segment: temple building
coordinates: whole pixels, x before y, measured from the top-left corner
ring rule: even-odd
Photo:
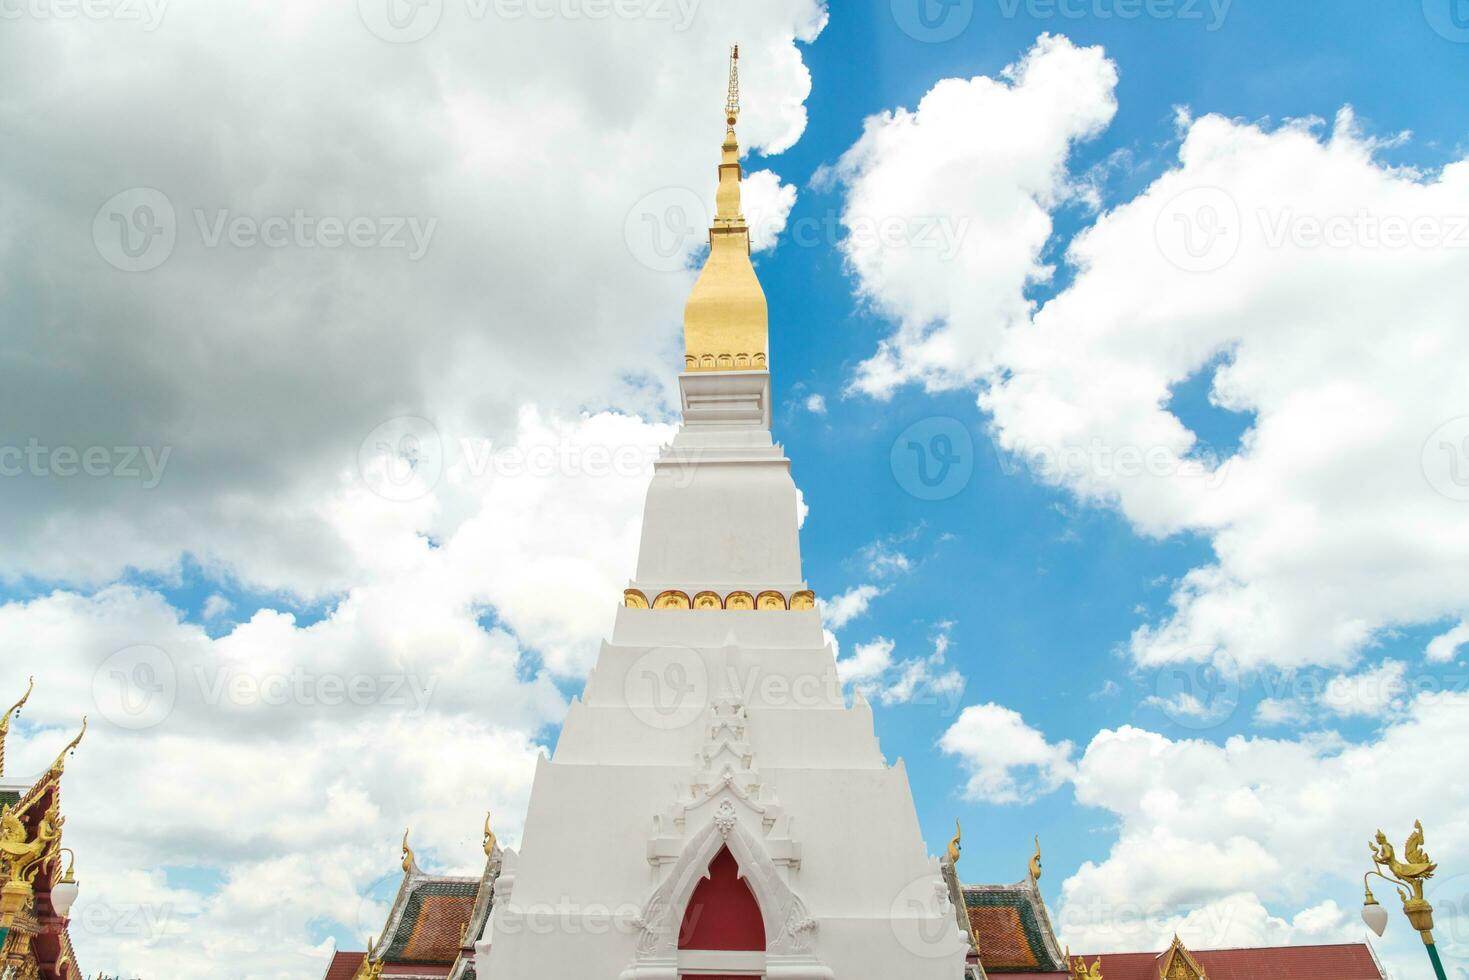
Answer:
[[[737,53],[733,57],[710,251],[685,308],[685,367],[679,378],[683,424],[657,461],[647,496],[637,568],[581,697],[572,700],[553,756],[538,762],[520,848],[502,850],[486,827],[484,873],[476,879],[424,875],[405,837],[402,886],[381,935],[363,952],[336,954],[327,980],[446,977],[491,980],[757,980],[971,980],[1045,976],[1089,980],[1383,980],[1366,945],[1192,952],[1179,942],[1156,952],[1073,956],[1059,943],[1041,895],[1039,842],[1026,876],[1014,885],[963,885],[957,871],[961,843],[957,833],[945,857],[931,856],[922,837],[904,763],[888,763],[876,738],[872,709],[859,692],[846,699],[800,559],[797,493],[783,449],[772,440],[767,301],[751,263],[748,227],[742,214]]]
[[[15,778],[6,771],[5,747],[12,721],[24,708],[35,688],[33,679],[24,696],[0,718],[0,980],[82,980],[68,931],[68,916],[78,893],[70,850],[62,846],[61,783],[67,756],[76,749],[87,729],[83,718],[82,729],[45,770],[35,777]]]

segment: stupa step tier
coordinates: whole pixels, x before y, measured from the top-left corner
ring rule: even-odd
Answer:
[[[799,611],[815,609],[815,594],[809,590],[783,591],[774,589],[757,591],[737,590],[727,591],[667,589],[655,592],[651,599],[644,589],[630,588],[624,591],[624,606],[637,609]]]

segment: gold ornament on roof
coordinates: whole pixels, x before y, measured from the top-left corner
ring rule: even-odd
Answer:
[[[947,853],[948,860],[951,867],[956,867],[961,855],[962,847],[962,831],[959,820],[956,820],[956,831],[954,836],[949,843]]]
[[[492,829],[491,820],[492,814],[487,812],[484,826],[483,845],[484,854],[488,857],[493,857],[498,847],[496,835]]]
[[[6,881],[32,884],[52,847],[61,838],[61,828],[65,821],[54,802],[37,825],[34,836],[30,835],[24,823],[12,807],[7,805],[0,809],[0,863],[3,867],[3,876]]]
[[[74,739],[63,748],[48,771],[59,774],[63,772],[66,758],[68,754],[74,752],[83,739],[88,729],[88,717],[83,715],[81,729]]]
[[[409,841],[410,829],[405,829],[402,844],[402,869],[404,873],[410,875],[415,873],[417,869],[416,861],[414,852],[410,845]]]
[[[1071,980],[1104,980],[1101,968],[1100,958],[1096,959],[1089,969],[1086,965],[1084,957],[1077,956],[1073,960],[1068,947],[1064,955],[1065,961],[1069,964],[1070,976]]]
[[[29,680],[29,684],[26,692],[0,719],[0,776],[4,776],[5,762],[5,743],[12,719],[25,706],[34,690],[35,685],[33,675]]]
[[[725,116],[727,130],[721,152],[715,214],[709,235],[710,251],[685,307],[685,371],[766,370],[768,348],[768,309],[765,296],[750,259],[749,230],[741,209],[741,168],[735,127],[739,113],[738,44],[731,51]]]
[[[1029,872],[1030,878],[1034,881],[1038,881],[1042,875],[1041,850],[1038,835],[1035,838],[1035,852],[1029,862]]]
[[[374,960],[372,956],[372,949],[375,943],[374,937],[369,936],[367,940],[367,951],[363,962],[354,976],[353,980],[380,980],[384,970],[384,963],[382,959]]]

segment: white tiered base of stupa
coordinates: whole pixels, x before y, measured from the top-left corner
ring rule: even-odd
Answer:
[[[492,915],[475,952],[480,980],[671,980],[686,976],[766,977],[790,980],[960,980],[967,948],[936,859],[925,852],[904,766],[884,762],[865,700],[846,706],[817,610],[621,609],[582,698],[572,703],[554,757],[537,768],[521,849],[506,853]],[[636,587],[650,598],[665,589],[717,591],[802,590],[794,489],[787,462],[769,436],[768,376],[761,371],[682,376],[686,425],[660,460],[648,500]],[[680,930],[691,895],[722,848],[728,848],[759,906],[765,949],[679,949]]]

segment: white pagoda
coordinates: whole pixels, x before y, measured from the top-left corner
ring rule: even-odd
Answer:
[[[501,852],[486,925],[474,945],[474,973],[493,980],[675,980],[680,977],[806,980],[961,980],[969,949],[940,862],[925,849],[904,765],[884,760],[866,701],[847,704],[800,561],[797,494],[783,450],[772,441],[766,301],[750,259],[749,232],[741,211],[735,60],[708,259],[686,304],[686,369],[680,376],[683,426],[658,460],[647,500],[637,572],[581,698],[572,702],[554,756],[537,767],[521,848]]]

